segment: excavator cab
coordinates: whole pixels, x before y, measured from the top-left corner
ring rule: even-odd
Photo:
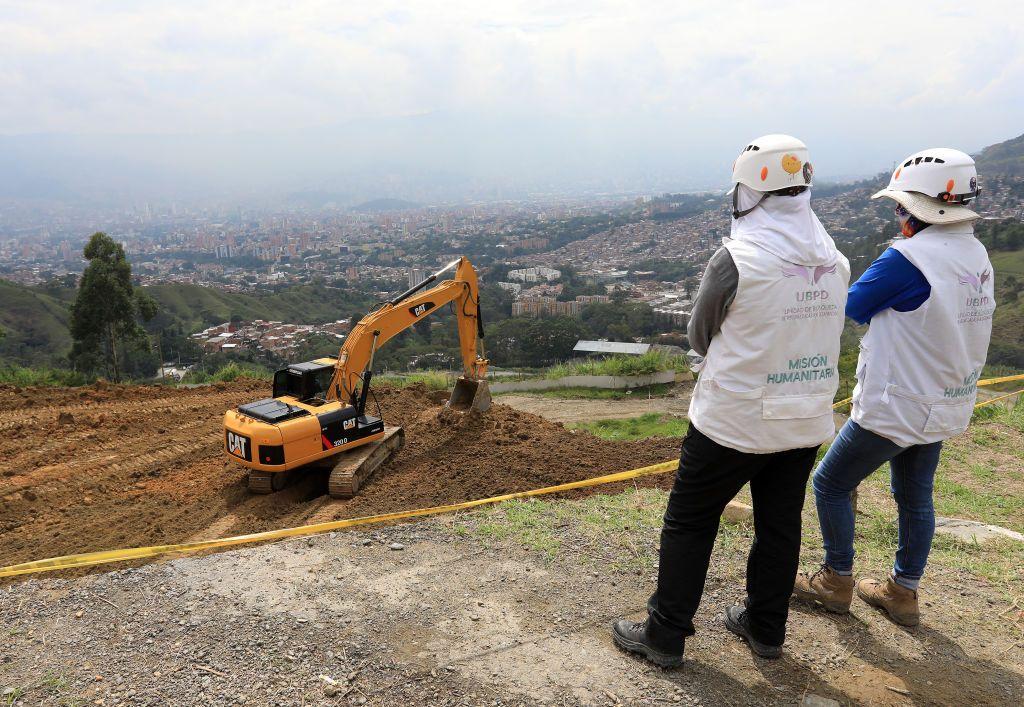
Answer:
[[[328,390],[335,371],[336,360],[332,358],[326,358],[290,365],[286,368],[278,370],[274,375],[272,397],[278,398],[289,396],[307,404],[316,405],[326,402]]]

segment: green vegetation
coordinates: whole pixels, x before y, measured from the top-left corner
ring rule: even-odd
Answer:
[[[591,422],[574,424],[571,428],[585,431],[604,439],[620,441],[644,439],[650,437],[682,437],[686,432],[689,425],[686,419],[663,413],[647,413],[638,417],[618,419],[599,420]]]
[[[71,346],[71,337],[68,328],[68,303],[46,292],[0,280],[0,323],[6,334],[0,341],[0,360],[32,366],[51,367],[67,365],[67,353]]]
[[[629,390],[574,387],[564,387],[532,392],[519,392],[499,393],[497,395],[527,394],[550,398],[562,399],[615,400],[621,400],[642,397],[662,397],[668,394],[671,386],[667,384],[657,384],[650,386],[636,388]]]
[[[358,319],[373,305],[373,299],[364,293],[314,284],[287,288],[280,291],[257,294],[235,293],[207,287],[175,283],[154,285],[144,288],[166,314],[165,325],[178,324],[188,333],[230,320],[234,315],[245,322],[257,319],[303,323],[323,323],[351,317]]]
[[[230,382],[244,377],[268,380],[272,379],[272,372],[263,367],[244,362],[230,362],[211,373],[202,370],[190,371],[181,382],[188,384],[223,382]]]
[[[596,494],[578,501],[566,501],[531,499],[511,501],[468,515],[455,532],[479,537],[484,543],[512,542],[539,553],[550,561],[561,553],[570,554],[582,564],[598,567],[628,568],[632,571],[648,573],[655,569],[657,561],[657,545],[652,541],[660,530],[666,502],[666,493],[657,489],[635,487],[627,491],[613,494]],[[749,531],[743,527],[722,524],[718,540],[718,548],[740,553],[739,543]]]
[[[0,384],[22,387],[37,386],[51,386],[68,387],[84,385],[89,382],[90,378],[80,373],[65,369],[35,368],[30,368],[14,365],[2,365],[0,369]]]
[[[654,272],[653,278],[661,282],[680,282],[697,275],[699,268],[695,263],[686,260],[676,259],[657,258],[639,261],[630,266],[629,271],[631,275],[638,272]]]
[[[1019,278],[1024,277],[1024,249],[1000,252],[993,252],[990,256],[997,278],[1013,275]]]
[[[545,378],[556,379],[568,376],[586,375],[629,376],[649,375],[659,372],[671,370],[688,370],[689,364],[684,356],[674,356],[659,350],[652,350],[640,356],[620,354],[594,360],[579,360],[553,366],[546,371]]]
[[[984,177],[993,174],[1024,175],[1024,134],[1012,139],[986,147],[976,156],[976,162],[979,173]]]
[[[426,371],[410,374],[386,374],[375,376],[372,384],[378,384],[392,387],[403,388],[413,384],[421,384],[432,390],[449,390],[454,386],[457,374],[445,371]]]
[[[78,293],[72,306],[69,324],[73,341],[70,357],[79,370],[92,371],[103,370],[109,380],[119,381],[126,366],[125,358],[131,350],[138,351],[146,346],[146,334],[139,321],[149,321],[156,315],[157,304],[142,292],[135,289],[131,280],[131,269],[122,246],[102,232],[96,232],[84,248],[84,256],[89,262],[80,281]]]

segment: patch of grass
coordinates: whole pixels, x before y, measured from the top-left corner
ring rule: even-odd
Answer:
[[[11,692],[7,693],[3,698],[4,702],[3,703],[6,707],[10,707],[23,697],[25,693],[25,689],[21,687],[14,687]]]
[[[638,417],[618,419],[602,420],[572,425],[571,428],[585,431],[603,439],[622,441],[623,440],[636,440],[651,437],[680,437],[686,433],[689,423],[686,419],[663,413],[648,413]]]
[[[212,373],[201,371],[191,371],[182,379],[182,383],[202,383],[231,382],[243,377],[265,380],[271,380],[273,376],[272,372],[260,366],[243,362],[231,362]]]
[[[407,374],[386,374],[375,377],[375,381],[392,387],[403,388],[415,383],[420,383],[432,390],[447,390],[453,388],[457,376],[446,371],[438,371],[434,370]]]
[[[558,388],[534,392],[526,391],[520,391],[497,394],[533,394],[548,398],[565,399],[618,400],[632,399],[638,397],[644,398],[649,397],[665,397],[669,392],[670,388],[669,384],[659,384],[650,386],[628,390],[573,387]]]
[[[15,365],[0,366],[0,383],[19,387],[42,386],[73,387],[85,385],[92,381],[81,373],[65,369],[39,368],[31,368]]]
[[[976,489],[949,478],[947,470],[941,466],[936,475],[934,496],[936,511],[939,515],[951,517],[967,518],[1006,526],[1012,517],[1024,512],[1024,499],[1007,489],[993,488]],[[995,478],[993,473],[989,478]]]
[[[551,367],[544,373],[547,379],[558,379],[566,376],[585,375],[632,376],[646,375],[669,370],[688,370],[689,364],[685,357],[671,355],[656,349],[639,356],[620,354],[600,359],[568,362]]]
[[[561,547],[561,542],[555,533],[556,517],[552,512],[553,502],[534,499],[511,501],[485,513],[486,520],[478,525],[475,529],[476,534],[483,540],[511,541],[544,555],[549,559],[553,558]]]

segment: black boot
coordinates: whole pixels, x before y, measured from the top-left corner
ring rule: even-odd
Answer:
[[[725,624],[728,630],[745,639],[754,653],[760,657],[771,659],[780,658],[782,650],[780,646],[771,646],[760,642],[753,637],[749,625],[749,620],[745,606],[748,601],[744,600],[744,606],[736,605],[727,608],[725,614]]]
[[[658,666],[665,668],[677,667],[683,663],[683,642],[680,640],[679,653],[670,652],[656,646],[649,636],[647,621],[635,622],[621,619],[613,623],[612,630],[614,643],[620,648],[629,652],[640,654]]]

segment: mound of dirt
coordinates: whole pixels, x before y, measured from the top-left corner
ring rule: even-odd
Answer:
[[[443,398],[419,385],[376,391],[385,421],[406,429],[406,446],[350,500],[326,497],[326,471],[298,471],[283,492],[258,497],[247,493],[245,469],[223,458],[221,421],[224,410],[267,394],[265,382],[245,380],[191,389],[103,385],[78,389],[0,389],[0,565],[70,553],[211,538],[322,521],[445,504],[562,483],[668,460],[678,455],[678,439],[655,439],[642,442],[610,442],[564,428],[541,417],[496,404],[486,413],[457,414],[443,408]],[[650,477],[645,483],[668,483],[668,477]]]

